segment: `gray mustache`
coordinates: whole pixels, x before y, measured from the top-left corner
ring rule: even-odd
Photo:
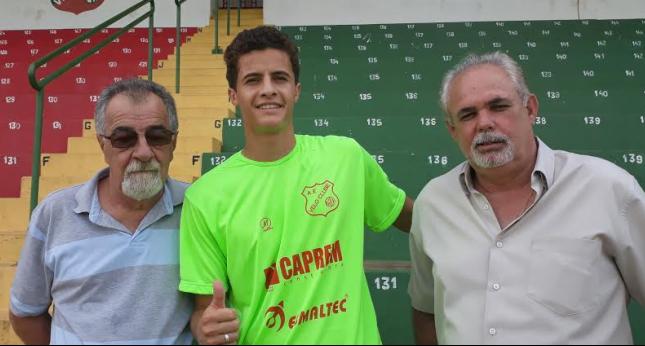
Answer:
[[[477,135],[473,141],[473,147],[475,147],[483,144],[498,143],[508,144],[509,139],[506,135],[488,132],[484,132]]]
[[[137,160],[133,160],[127,167],[126,170],[126,174],[135,173],[144,171],[148,171],[155,172],[159,171],[160,166],[158,162],[155,160],[145,163]]]

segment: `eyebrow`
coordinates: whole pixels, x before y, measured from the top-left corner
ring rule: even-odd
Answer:
[[[461,109],[456,113],[457,117],[460,117],[466,113],[475,112],[476,112],[476,107],[466,107]]]
[[[277,71],[270,72],[271,76],[285,76],[291,78],[291,74],[288,72],[284,70],[279,70]],[[244,80],[255,77],[261,77],[263,73],[257,72],[250,72],[243,76],[242,79]]]
[[[492,105],[496,105],[502,103],[509,103],[511,102],[509,99],[501,97],[495,97],[495,98],[491,100],[486,103],[488,106]]]
[[[273,76],[285,76],[290,78],[291,76],[291,74],[286,71],[282,70],[281,70],[270,73]]]
[[[257,72],[251,72],[247,74],[243,76],[242,77],[243,81],[244,80],[255,77],[261,76],[261,74]]]
[[[510,103],[511,102],[508,98],[500,97],[498,96],[486,102],[486,106],[493,106],[506,103]],[[465,113],[476,112],[476,107],[467,107],[460,109],[456,114],[457,116],[461,116]]]

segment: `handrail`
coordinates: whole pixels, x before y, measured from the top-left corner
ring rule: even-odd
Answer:
[[[176,14],[177,12],[176,29],[176,42],[175,40],[176,48],[176,72],[175,91],[177,94],[180,93],[180,58],[181,36],[181,5],[187,0],[174,0],[177,8]]]
[[[81,35],[59,48],[30,64],[28,71],[28,76],[31,86],[37,91],[35,121],[31,189],[30,214],[35,208],[38,201],[40,170],[44,95],[44,88],[51,82],[75,66],[95,53],[132,28],[147,18],[149,18],[148,80],[152,80],[152,74],[154,23],[155,0],[143,0],[121,12],[110,19],[100,24],[91,30]],[[108,37],[99,42],[97,45],[89,49],[68,63],[41,79],[37,79],[36,74],[37,69],[41,67],[70,49],[80,44],[86,39],[92,36],[133,12],[144,6],[146,4],[150,4],[150,10]]]
[[[237,2],[238,6],[237,21],[237,26],[240,27],[241,25],[241,0],[238,0]]]
[[[227,3],[227,36],[229,36],[231,31],[231,4],[232,0],[228,0]]]
[[[219,4],[216,6],[214,6],[213,14],[214,20],[214,24],[215,28],[214,33],[214,47],[212,51],[212,54],[222,54],[223,52],[222,48],[219,45]]]

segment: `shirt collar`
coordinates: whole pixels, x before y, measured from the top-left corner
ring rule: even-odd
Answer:
[[[538,138],[536,138],[538,149],[536,162],[532,173],[531,184],[533,188],[537,191],[540,186],[545,193],[553,183],[555,172],[555,156],[554,151]],[[472,179],[473,170],[470,164],[467,161],[462,164],[461,171],[459,175],[460,184],[465,194],[468,196],[475,191]]]

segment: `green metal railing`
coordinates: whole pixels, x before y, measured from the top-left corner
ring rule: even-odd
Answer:
[[[180,62],[181,58],[180,54],[181,44],[180,38],[181,22],[181,5],[187,0],[174,0],[177,8],[177,21],[176,28],[177,32],[176,45],[176,71],[175,92],[180,94]],[[211,54],[221,54],[223,51],[219,44],[219,4],[213,8],[214,28],[214,47]],[[231,4],[231,0],[227,4],[227,35],[230,35],[231,20],[230,16]],[[238,5],[237,22],[238,27],[241,26],[241,0],[237,0]]]
[[[240,27],[241,25],[241,0],[238,0],[238,5],[237,22],[237,26]]]
[[[214,47],[211,54],[219,54],[224,53],[222,49],[219,45],[219,2],[218,5],[214,7],[213,12],[214,23],[215,27],[214,36]],[[231,35],[231,5],[232,1],[227,1],[227,36]],[[241,0],[237,0],[237,26],[240,27],[241,25]]]
[[[215,28],[214,33],[214,47],[212,51],[212,54],[221,54],[223,53],[223,49],[219,46],[219,3],[216,7],[215,5],[213,11],[214,24]]]
[[[176,75],[175,92],[180,94],[180,61],[181,59],[180,54],[181,44],[180,40],[181,20],[181,5],[187,0],[174,0],[177,8],[177,21],[176,28],[177,32],[176,45]],[[214,27],[214,47],[211,54],[221,54],[223,51],[219,44],[219,4],[213,8]],[[227,9],[228,7],[227,22],[227,35],[230,35],[230,2],[228,2]],[[238,0],[238,28],[241,24],[241,0]]]
[[[31,64],[28,71],[28,76],[31,86],[37,91],[36,104],[34,138],[32,169],[31,192],[30,210],[32,213],[36,206],[38,201],[40,170],[44,95],[44,88],[51,82],[75,66],[82,61],[89,57],[138,24],[148,18],[149,19],[148,79],[152,81],[153,55],[154,17],[155,5],[154,0],[143,0],[111,18],[89,31],[83,34]],[[96,45],[55,71],[44,77],[39,79],[36,76],[36,70],[46,64],[53,59],[63,54],[70,49],[82,43],[85,39],[89,38],[114,23],[141,8],[146,4],[150,4],[150,10],[108,37],[104,39]]]
[[[232,0],[228,0],[230,1],[227,1],[227,36],[230,35],[231,31],[231,6]],[[237,26],[240,27],[241,25],[241,0],[237,0]]]
[[[231,31],[231,24],[230,26],[231,18],[231,2],[233,2],[229,0],[228,2],[227,0],[227,36],[229,36]]]
[[[181,5],[187,0],[175,0],[177,17],[176,24],[176,42],[175,40],[176,48],[176,69],[175,92],[180,94],[180,65],[181,33]]]

